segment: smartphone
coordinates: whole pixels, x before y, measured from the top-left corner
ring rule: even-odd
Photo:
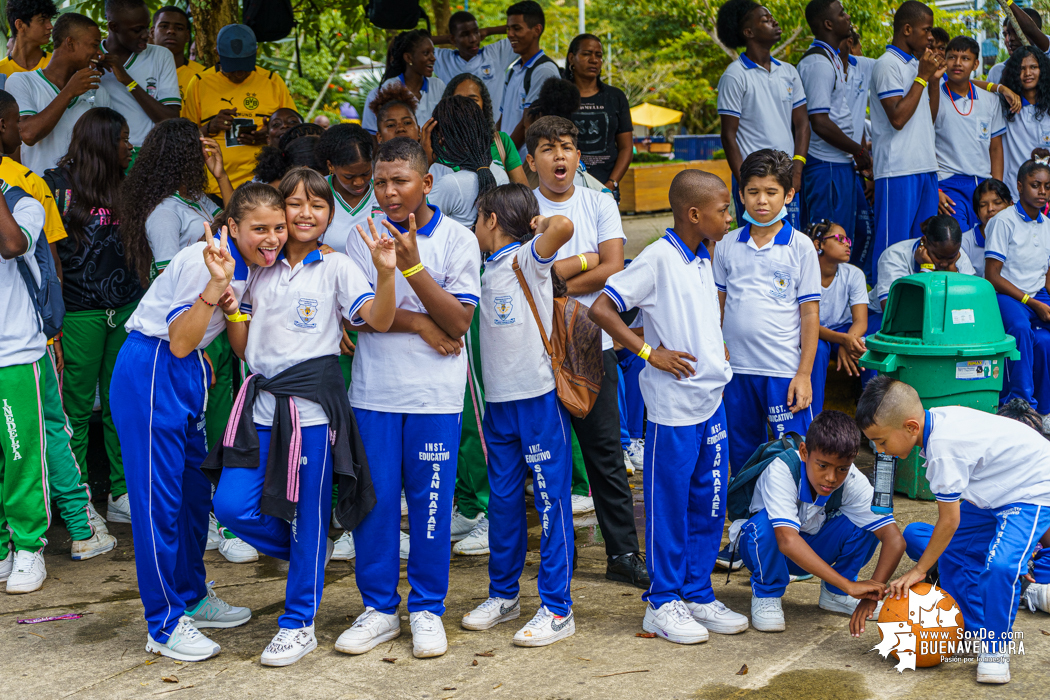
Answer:
[[[237,135],[240,136],[248,135],[256,130],[256,126],[253,122],[252,124],[243,124],[238,127],[237,131]]]

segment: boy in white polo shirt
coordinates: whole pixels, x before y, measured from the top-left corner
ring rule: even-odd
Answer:
[[[864,621],[878,615],[878,601],[905,550],[905,542],[892,516],[872,513],[873,486],[852,462],[860,450],[860,434],[854,421],[842,412],[831,410],[820,412],[808,429],[804,443],[774,459],[755,480],[749,518],[741,530],[739,546],[751,575],[753,627],[763,632],[780,632],[786,629],[781,600],[792,575],[813,574],[822,580],[818,608],[851,615],[851,633],[863,632]],[[857,582],[858,574],[867,564],[881,540],[882,550],[871,579]]]
[[[53,168],[69,147],[73,127],[81,115],[92,107],[110,107],[109,92],[99,84],[102,73],[95,67],[100,58],[101,34],[96,23],[86,16],[71,12],[62,14],[55,22],[53,32],[54,52],[47,66],[34,71],[15,74],[8,79],[5,89],[17,100],[20,110],[19,130],[23,143],[21,150],[21,162],[41,177],[46,169]]]
[[[517,147],[522,160],[526,158],[524,113],[537,98],[544,83],[549,79],[561,77],[557,64],[540,48],[539,43],[545,27],[545,18],[543,10],[538,3],[531,0],[524,0],[510,6],[507,11],[507,26],[508,40],[513,50],[519,57],[506,73],[500,104],[500,114],[497,130],[508,133]]]
[[[50,524],[50,506],[44,445],[44,422],[43,411],[45,370],[42,364],[47,342],[36,308],[15,258],[21,255],[36,283],[40,282],[40,272],[34,254],[36,245],[47,245],[43,232],[45,214],[43,207],[23,190],[0,182],[4,197],[0,207],[0,307],[5,310],[4,332],[0,337],[0,399],[6,423],[0,448],[0,572],[0,581],[7,581],[7,593],[28,593],[39,589],[47,575],[41,550],[47,542],[46,531]]]
[[[926,477],[937,500],[938,517],[928,545],[916,565],[886,587],[887,596],[906,597],[911,586],[923,580],[933,564],[938,564],[941,586],[955,598],[969,632],[983,642],[977,666],[977,682],[1002,684],[1009,681],[1010,633],[1021,595],[1021,578],[1042,534],[1050,527],[1050,442],[1022,422],[963,407],[924,408],[915,389],[884,374],[870,382],[858,402],[856,421],[878,451],[905,459],[917,445],[926,460]]]
[[[494,120],[499,121],[503,94],[506,69],[518,59],[510,40],[505,38],[481,47],[481,41],[490,36],[507,33],[507,24],[480,29],[476,17],[468,11],[458,11],[451,15],[448,22],[449,34],[433,37],[434,45],[452,43],[455,49],[435,48],[434,75],[447,84],[461,73],[469,73],[479,78],[488,90],[491,99]]]
[[[182,108],[175,58],[167,48],[147,43],[150,29],[150,16],[144,0],[106,0],[105,8],[109,32],[103,45],[106,53],[102,65],[107,69],[101,83],[109,93],[112,107],[121,113],[128,121],[131,143],[137,150],[156,122],[178,117]]]
[[[1022,398],[1034,407],[1050,405],[1050,397],[1046,394],[1048,378],[1036,375],[1034,367],[1045,367],[1050,338],[1045,330],[1050,328],[1050,296],[1045,288],[1050,254],[1050,220],[1042,214],[1050,194],[1050,166],[1030,160],[1020,167],[1017,178],[1018,202],[1000,212],[988,222],[985,234],[985,277],[995,288],[1005,330],[1015,337],[1021,357],[1016,361],[1007,360],[1007,370],[1001,399],[1004,404],[1014,398]]]
[[[461,339],[468,329],[480,294],[480,254],[474,234],[425,201],[432,183],[425,152],[418,143],[402,136],[379,144],[374,159],[373,191],[388,220],[408,234],[409,245],[397,244],[398,267],[405,272],[395,277],[398,309],[389,333],[359,332],[349,399],[360,427],[378,503],[355,530],[357,582],[366,610],[336,641],[337,651],[359,655],[400,634],[399,555],[402,486],[407,497],[411,544],[408,562],[409,610],[415,656],[423,658],[443,655],[448,647],[441,618],[448,589],[452,507],[468,357],[461,352]],[[374,266],[364,274],[374,283]]]
[[[929,48],[933,14],[927,6],[914,0],[905,0],[894,14],[894,39],[875,65],[870,86],[870,106],[875,184],[875,232],[870,259],[876,262],[886,248],[898,241],[918,236],[920,223],[938,212],[937,169],[933,115],[937,108],[939,81],[945,70],[944,61]]]
[[[731,185],[738,225],[744,225],[744,207],[739,197],[741,163],[752,153],[761,149],[781,150],[794,158],[790,184],[796,193],[802,192],[802,175],[811,134],[803,82],[793,65],[771,58],[771,48],[781,39],[782,29],[766,8],[750,0],[730,0],[718,11],[717,34],[723,44],[731,48],[747,47],[737,60],[730,64],[719,80],[717,107],[721,122],[721,140],[733,177]],[[788,203],[789,225],[801,229],[801,201],[797,197]]]
[[[715,599],[710,580],[725,520],[725,497],[728,481],[726,412],[721,393],[733,373],[726,358],[719,321],[718,297],[706,242],[720,242],[732,223],[729,194],[719,177],[697,170],[686,170],[675,176],[668,193],[675,224],[662,238],[646,247],[625,270],[611,277],[589,315],[622,346],[648,362],[639,379],[648,412],[644,462],[647,566],[652,584],[642,598],[648,602],[642,628],[675,643],[692,644],[707,641],[708,631],[732,635],[747,630],[748,620]],[[633,333],[618,315],[636,307],[645,313],[645,340]]]
[[[980,47],[972,38],[960,35],[951,40],[946,47],[947,78],[940,86],[941,94],[935,124],[939,195],[941,211],[951,214],[958,220],[963,231],[969,230],[979,223],[971,204],[976,186],[989,177],[1001,180],[1003,176],[1003,135],[1007,132],[999,97],[980,90],[969,78],[980,60]],[[995,90],[1007,90],[1003,86],[997,85]]]

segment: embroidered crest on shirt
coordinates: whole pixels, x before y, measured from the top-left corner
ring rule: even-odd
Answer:
[[[786,299],[788,291],[792,281],[790,273],[779,270],[773,270],[772,288],[769,291],[770,296],[780,299]]]
[[[255,111],[254,110],[258,108],[260,104],[258,97],[255,93],[248,93],[244,99],[243,104],[246,109]]]
[[[157,82],[155,78],[151,77],[147,79],[145,89],[147,94],[151,97],[156,97],[157,93]]]
[[[989,140],[991,128],[990,127],[990,122],[986,120],[980,120],[978,127],[978,138],[981,140]]]
[[[514,310],[512,296],[500,296],[494,298],[494,309],[496,314],[496,318],[493,323],[498,326],[507,325],[513,325],[517,319],[510,317]]]
[[[491,79],[494,75],[493,68],[491,64],[484,64],[480,69],[481,77],[486,80]]]
[[[317,329],[317,324],[316,317],[318,310],[318,301],[314,299],[299,298],[296,310],[297,318],[294,322],[294,325],[299,328],[310,329]]]

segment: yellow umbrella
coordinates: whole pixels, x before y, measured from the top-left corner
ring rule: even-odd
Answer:
[[[683,115],[683,113],[679,111],[658,106],[647,103],[643,103],[632,108],[630,112],[633,124],[649,127],[655,127],[678,123]]]

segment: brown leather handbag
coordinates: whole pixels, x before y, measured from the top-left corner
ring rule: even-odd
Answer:
[[[558,398],[571,415],[578,418],[586,417],[594,406],[604,375],[601,330],[588,316],[589,307],[569,297],[559,297],[554,299],[551,337],[548,339],[532,294],[515,256],[512,267],[523,290],[537,324],[545,349],[551,360]]]

